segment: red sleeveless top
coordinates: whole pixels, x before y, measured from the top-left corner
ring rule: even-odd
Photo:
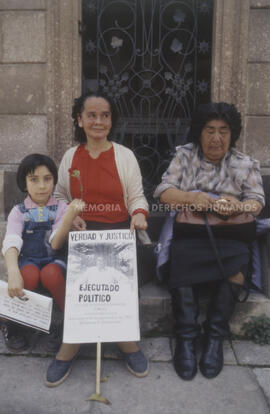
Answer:
[[[86,204],[85,210],[80,216],[87,221],[93,221],[109,223],[115,223],[128,220],[129,215],[124,202],[123,191],[118,172],[115,159],[113,146],[108,150],[101,153],[98,158],[93,159],[83,145],[80,145],[74,153],[72,164],[70,171],[70,191],[73,198],[83,199]]]

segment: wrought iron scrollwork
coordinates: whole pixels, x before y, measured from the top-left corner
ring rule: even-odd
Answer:
[[[196,105],[210,100],[211,50],[213,0],[83,0],[81,32],[83,53],[83,90],[100,88],[115,100],[121,120],[115,131],[115,140],[133,149],[139,161],[143,174],[145,190],[150,203],[154,189],[171,158],[176,145],[185,143],[191,115]]]

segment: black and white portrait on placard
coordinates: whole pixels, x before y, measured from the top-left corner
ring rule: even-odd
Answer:
[[[111,242],[109,243],[92,243],[87,245],[83,243],[73,244],[69,250],[69,265],[72,269],[73,274],[72,279],[75,282],[79,280],[82,284],[84,277],[87,282],[91,276],[100,273],[100,277],[108,275],[113,275],[115,281],[122,280],[132,284],[135,276],[134,267],[134,256],[133,243]]]

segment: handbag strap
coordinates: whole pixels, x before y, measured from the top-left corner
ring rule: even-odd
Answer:
[[[215,254],[216,259],[220,270],[221,276],[222,274],[223,279],[226,279],[224,268],[217,248],[215,239],[210,225],[206,214],[202,213],[206,226],[211,245]],[[231,290],[233,296],[236,301],[241,303],[246,301],[249,295],[249,289],[245,286],[243,284],[242,288],[246,291],[245,292],[244,298],[240,300],[239,296],[236,296],[231,286],[231,283],[229,283]]]

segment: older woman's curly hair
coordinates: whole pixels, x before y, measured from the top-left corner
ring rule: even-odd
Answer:
[[[115,107],[114,102],[107,96],[103,92],[99,91],[94,92],[88,91],[79,97],[74,99],[74,103],[72,109],[72,115],[74,126],[75,131],[74,132],[75,137],[74,139],[80,143],[87,143],[87,138],[83,128],[79,127],[78,122],[78,118],[82,113],[84,109],[84,105],[85,101],[89,98],[102,98],[107,101],[110,107],[112,124],[112,127],[110,131],[110,135],[111,135],[115,127],[117,120],[118,116]]]
[[[236,142],[240,135],[242,127],[241,120],[241,115],[233,104],[229,104],[224,102],[217,103],[213,103],[203,104],[199,106],[193,115],[189,132],[188,137],[188,141],[200,146],[200,139],[202,131],[207,122],[219,119],[225,121],[229,125],[231,133],[231,138],[230,147],[234,147]]]

